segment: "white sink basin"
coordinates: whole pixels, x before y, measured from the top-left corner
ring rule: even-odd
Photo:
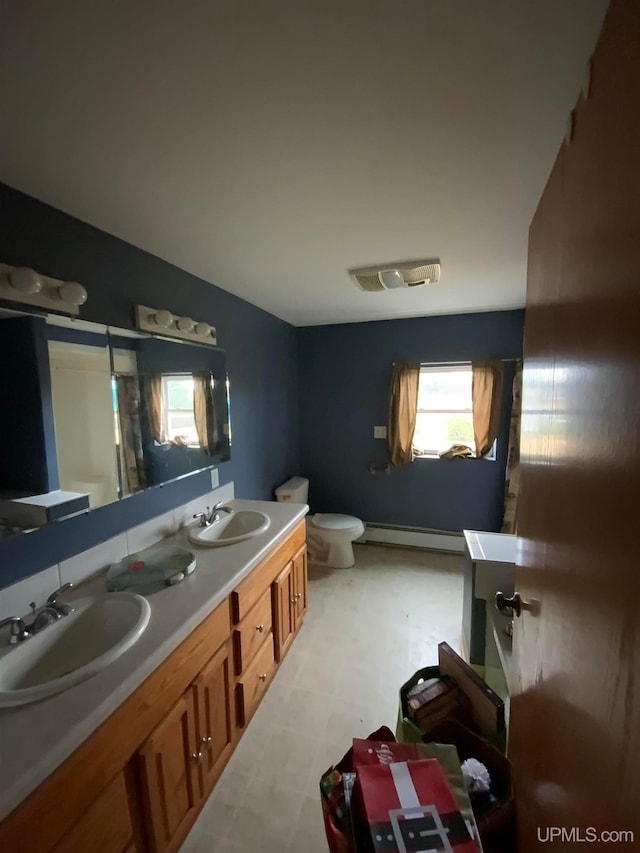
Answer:
[[[102,670],[129,649],[140,637],[148,625],[151,613],[150,604],[141,596],[127,591],[89,596],[73,601],[74,611],[26,640],[2,650],[0,657],[0,708],[27,704],[66,690]]]
[[[216,547],[230,545],[253,537],[266,531],[270,525],[270,518],[262,512],[249,510],[239,510],[229,514],[225,514],[219,519],[206,527],[198,527],[193,530],[190,535],[191,542],[197,545]]]

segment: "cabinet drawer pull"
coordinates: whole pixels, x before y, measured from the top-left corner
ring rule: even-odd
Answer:
[[[265,682],[267,678],[267,674],[265,673],[259,675],[259,679],[261,682]]]
[[[296,597],[296,601],[301,600],[299,599],[303,596],[302,595],[301,593],[297,593],[295,597]]]
[[[264,629],[264,624],[260,624],[256,626],[256,630],[260,633],[263,633]]]
[[[202,737],[202,743],[204,744],[208,744],[212,742],[212,737],[209,735]]]
[[[295,596],[289,600],[292,605],[296,603],[297,602],[297,598]]]
[[[195,761],[199,761],[203,758],[203,753],[200,751],[196,753],[192,753],[191,758]]]

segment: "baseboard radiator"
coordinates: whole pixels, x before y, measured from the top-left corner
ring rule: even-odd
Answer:
[[[378,524],[366,522],[364,535],[357,541],[361,543],[378,543],[405,546],[440,551],[446,551],[456,553],[464,553],[464,536],[460,533],[425,528]]]

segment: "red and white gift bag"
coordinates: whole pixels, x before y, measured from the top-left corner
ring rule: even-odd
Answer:
[[[424,853],[434,851],[446,853],[478,853],[479,848],[472,838],[461,814],[438,761],[434,759],[399,761],[381,764],[376,756],[376,764],[360,763],[357,769],[362,804],[376,853]],[[402,745],[392,744],[392,751]]]
[[[422,757],[419,752],[418,745],[413,742],[384,742],[367,739],[353,738],[353,765],[357,772],[363,765],[384,765],[398,762],[418,760]]]

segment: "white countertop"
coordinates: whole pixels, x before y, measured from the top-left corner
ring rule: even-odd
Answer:
[[[500,562],[506,562],[515,564],[517,555],[518,537],[514,535],[470,530],[464,530],[463,532],[471,558],[475,561]]]
[[[134,646],[100,673],[64,692],[33,704],[0,710],[0,820],[6,816],[69,756],[165,659],[215,608],[262,559],[278,539],[292,530],[309,509],[306,505],[233,499],[229,504],[232,508],[264,511],[272,520],[269,529],[258,536],[230,546],[208,548],[195,546],[188,541],[189,527],[151,547],[155,548],[168,544],[185,546],[197,556],[197,569],[180,584],[162,588],[146,597],[152,608],[151,619],[146,631]],[[104,573],[78,587],[76,594],[85,595],[94,591],[105,591]]]

